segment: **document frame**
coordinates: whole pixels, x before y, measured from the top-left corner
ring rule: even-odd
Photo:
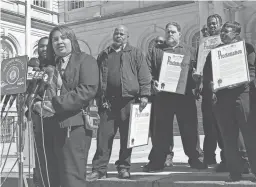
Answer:
[[[230,87],[235,87],[248,82],[250,81],[249,69],[248,66],[247,55],[245,46],[245,42],[244,40],[226,45],[221,46],[211,50],[211,54],[213,82],[213,90],[216,91],[222,90],[222,89]]]
[[[147,145],[149,140],[150,127],[151,115],[151,111],[152,105],[151,103],[147,103],[146,107],[140,112],[139,109],[139,104],[137,103],[133,104],[131,104],[130,112],[129,127],[128,133],[127,148],[139,147],[140,146]]]
[[[198,49],[197,64],[196,73],[200,75],[203,75],[203,70],[206,60],[207,56],[210,52],[212,48],[213,49],[216,48],[221,42],[220,35],[217,35],[213,36],[203,37],[200,39],[200,43]]]
[[[187,83],[189,67],[190,67],[190,59],[189,57],[185,55],[166,52],[164,52],[163,55],[158,82],[159,82],[158,89],[161,91],[185,95]]]

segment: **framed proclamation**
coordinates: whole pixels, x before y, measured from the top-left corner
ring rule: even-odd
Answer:
[[[197,65],[196,73],[200,75],[202,75],[203,71],[204,65],[206,61],[207,56],[211,50],[218,46],[221,42],[220,35],[218,35],[214,36],[204,37],[200,39],[200,42],[198,50]]]
[[[213,89],[216,91],[230,86],[234,86],[242,84],[250,81],[247,58],[247,54],[245,49],[245,45],[244,41],[240,41],[238,42],[222,46],[219,47],[212,50],[211,51],[212,64],[213,82]]]
[[[185,94],[187,82],[188,73],[190,64],[190,58],[180,54],[175,54],[164,52],[161,67],[159,78],[159,82],[158,89],[161,91],[170,92],[180,94]]]
[[[141,146],[146,145],[148,144],[149,134],[150,123],[151,109],[151,103],[148,103],[145,108],[141,111],[139,109],[139,104],[131,104],[130,115],[129,128],[128,135],[127,148],[129,148]]]

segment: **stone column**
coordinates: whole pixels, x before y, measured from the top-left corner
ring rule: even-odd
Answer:
[[[222,18],[222,22],[225,23],[227,19],[226,16],[225,11],[224,13],[224,8],[223,1],[212,1],[213,5],[213,10],[214,14],[219,14]]]
[[[245,34],[245,40],[250,43],[252,43],[252,33],[248,33],[250,32],[246,33]]]
[[[241,16],[241,11],[243,11],[244,7],[242,6],[238,6],[240,7],[236,7],[233,13],[234,13],[234,17],[233,15],[234,21],[235,21],[241,24],[241,28],[242,27],[240,36],[243,38],[245,38],[245,28],[246,30],[245,26],[246,27],[245,23],[246,23],[244,20],[242,14]]]
[[[200,30],[204,27],[203,26],[207,24],[207,19],[209,15],[209,5],[208,1],[198,1],[199,7],[199,20],[200,24],[199,22],[200,27],[199,30]],[[200,36],[202,34],[200,31]]]
[[[68,11],[70,1],[63,1],[64,5],[64,22],[66,23],[68,20],[68,15],[69,9]]]

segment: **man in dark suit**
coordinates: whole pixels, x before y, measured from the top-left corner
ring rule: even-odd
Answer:
[[[114,136],[119,128],[120,135],[120,148],[119,159],[115,162],[118,172],[118,177],[122,179],[130,178],[131,154],[133,149],[127,148],[127,144],[130,110],[130,105],[138,100],[139,100],[142,109],[147,105],[149,95],[150,97],[151,81],[151,76],[142,51],[130,45],[128,42],[129,35],[127,27],[121,25],[116,27],[113,34],[113,44],[99,54],[97,61],[100,69],[100,88],[98,93],[100,114],[101,122],[99,126],[97,138],[97,149],[92,162],[93,167],[92,169],[92,173],[87,176],[87,181],[93,181],[101,178],[105,178],[107,173],[107,167],[111,154]]]

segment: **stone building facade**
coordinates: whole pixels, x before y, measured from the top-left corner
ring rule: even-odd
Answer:
[[[25,55],[25,0],[1,0],[1,53],[1,58],[9,58],[17,56]],[[30,43],[31,52],[28,56],[37,56],[37,42],[41,37],[48,36],[50,31],[54,26],[58,24],[58,0],[30,0],[31,8],[31,45]]]
[[[216,13],[220,14],[222,17],[224,22],[230,20],[235,20],[241,23],[243,28],[242,35],[246,40],[256,46],[256,2],[250,1],[145,1],[141,0],[139,1],[77,1],[76,7],[74,8],[74,1],[61,1],[59,4],[59,18],[60,24],[65,24],[74,29],[78,37],[81,41],[81,45],[82,49],[96,57],[100,51],[106,48],[112,42],[112,35],[114,27],[120,24],[124,24],[128,27],[130,34],[130,38],[129,39],[131,44],[140,48],[146,53],[153,39],[159,35],[164,35],[164,28],[167,23],[171,21],[176,21],[182,26],[182,40],[186,43],[195,47],[197,47],[200,34],[200,29],[206,22],[207,16]]]

